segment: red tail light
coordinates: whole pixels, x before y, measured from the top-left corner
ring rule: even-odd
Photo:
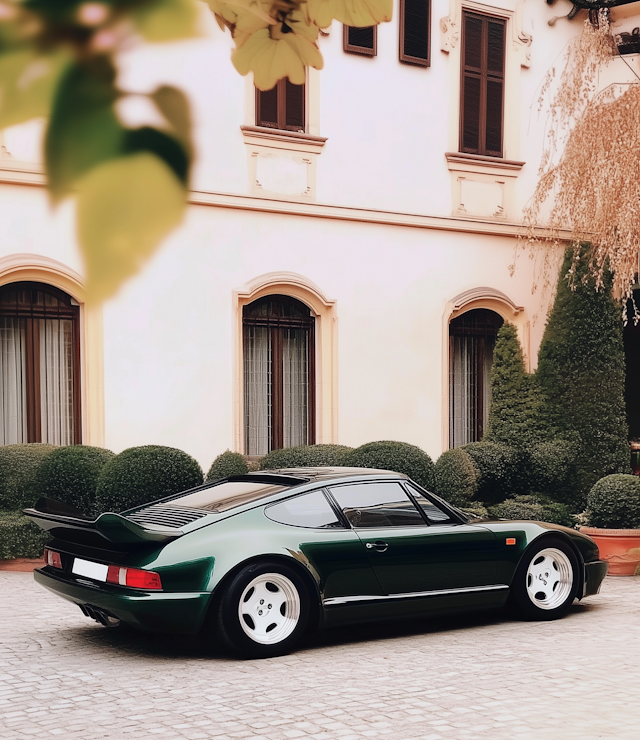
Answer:
[[[107,582],[128,587],[149,590],[160,590],[162,586],[159,574],[154,572],[140,569],[123,567],[115,565],[108,565]]]
[[[55,551],[45,548],[44,551],[43,558],[46,566],[47,565],[55,568],[62,569],[61,557],[59,552]]]

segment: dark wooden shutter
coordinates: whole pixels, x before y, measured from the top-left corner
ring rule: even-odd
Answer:
[[[475,154],[502,157],[505,41],[505,20],[463,12],[461,103],[461,116],[460,145],[461,151]]]
[[[266,127],[299,132],[305,132],[305,85],[294,85],[286,78],[279,81],[273,89],[266,91],[256,90],[256,125]]]
[[[376,56],[377,50],[377,26],[359,28],[343,25],[343,49],[346,52],[368,56]]]
[[[430,65],[430,26],[431,4],[430,0],[400,0],[400,42],[399,57],[401,62],[425,67]]]

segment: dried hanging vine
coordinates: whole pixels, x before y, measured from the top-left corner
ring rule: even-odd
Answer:
[[[524,210],[527,243],[532,246],[542,243],[556,247],[566,242],[567,232],[577,260],[586,259],[597,288],[602,287],[605,269],[614,272],[614,293],[623,299],[630,296],[638,266],[640,227],[640,83],[617,84],[599,92],[599,73],[618,52],[610,31],[607,11],[600,11],[597,19],[587,20],[581,35],[570,44],[566,56],[566,64],[551,102],[549,131],[539,171],[539,179],[534,194]],[[552,68],[544,82],[539,102],[542,108],[553,84],[556,71]],[[545,219],[547,228],[543,233],[538,229]],[[547,252],[547,266],[551,254],[557,254],[557,249]],[[542,218],[545,208],[549,208],[547,219]]]

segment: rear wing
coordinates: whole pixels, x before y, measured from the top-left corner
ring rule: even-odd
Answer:
[[[96,540],[116,544],[138,545],[166,543],[183,535],[183,531],[178,529],[149,524],[143,526],[117,513],[104,513],[93,520],[74,507],[52,499],[40,498],[33,508],[24,509],[24,514],[30,517],[37,525],[57,539],[89,544],[96,544]]]

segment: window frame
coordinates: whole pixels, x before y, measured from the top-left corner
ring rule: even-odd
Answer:
[[[73,413],[72,417],[73,431],[71,444],[82,444],[82,389],[80,337],[80,307],[71,295],[61,289],[47,283],[29,280],[20,280],[0,285],[0,294],[7,292],[24,290],[47,293],[64,304],[54,309],[39,309],[33,305],[33,296],[29,309],[16,308],[15,313],[4,310],[0,301],[0,316],[13,317],[26,320],[26,351],[25,406],[27,437],[27,443],[42,443],[42,436],[40,366],[39,327],[37,323],[40,319],[54,318],[72,320],[72,333]]]
[[[272,122],[268,122],[261,120],[261,93],[271,91],[262,91],[255,87],[255,118],[256,126],[270,129],[274,131],[285,131],[297,133],[307,133],[307,82],[303,83],[302,88],[302,117],[303,123],[302,130],[297,126],[286,125],[286,93],[288,78],[282,78],[275,84],[277,99],[276,107],[277,109],[277,125],[274,126]]]
[[[353,27],[343,23],[343,51],[346,53],[370,57],[377,57],[377,25],[371,26],[373,30],[373,47],[371,48],[354,45],[349,43],[349,29]]]
[[[507,36],[509,29],[508,23],[510,19],[503,16],[486,14],[471,8],[463,7],[461,13],[460,70],[459,132],[459,140],[458,151],[462,153],[499,159],[504,158],[505,140],[505,95],[507,72]],[[464,133],[465,111],[464,107],[465,81],[467,74],[471,78],[480,79],[479,123],[478,128],[478,148],[464,147]],[[502,86],[500,132],[500,150],[488,150],[486,146],[486,136],[487,122],[486,109],[487,103],[486,84],[489,80],[500,81]],[[466,17],[473,17],[482,21],[481,58],[481,67],[468,69],[465,63],[466,37]],[[488,71],[488,22],[500,23],[503,27],[502,72],[499,76]]]
[[[282,329],[307,329],[308,355],[307,439],[306,444],[311,445],[316,442],[316,387],[315,317],[311,308],[296,298],[281,294],[267,294],[244,305],[242,311],[242,347],[243,367],[246,354],[246,338],[245,327],[254,326],[269,328],[272,351],[270,363],[271,374],[272,414],[271,420],[269,452],[278,449],[283,449],[284,439],[284,407],[282,357]],[[260,301],[271,301],[275,299],[284,299],[304,305],[309,311],[309,320],[287,317],[245,317],[245,310]],[[246,452],[247,442],[247,430],[246,426],[247,412],[245,407],[243,425],[244,448]],[[246,391],[246,379],[243,379],[243,398]]]
[[[432,25],[431,21],[432,11],[432,4],[431,0],[425,0],[428,6],[427,19],[427,54],[426,59],[415,57],[405,53],[404,49],[405,45],[406,21],[405,8],[406,0],[399,0],[399,61],[413,66],[430,67],[431,53],[431,37]]]
[[[306,529],[320,530],[324,531],[331,530],[342,530],[350,528],[350,524],[331,496],[329,492],[323,487],[302,492],[293,496],[281,499],[273,503],[267,505],[264,509],[264,515],[268,519],[279,524]],[[328,527],[313,527],[300,524],[295,524],[272,518],[268,513],[269,509],[283,504],[283,503],[302,498],[314,494],[319,494],[323,496],[327,504],[336,518],[336,522],[338,526]]]

